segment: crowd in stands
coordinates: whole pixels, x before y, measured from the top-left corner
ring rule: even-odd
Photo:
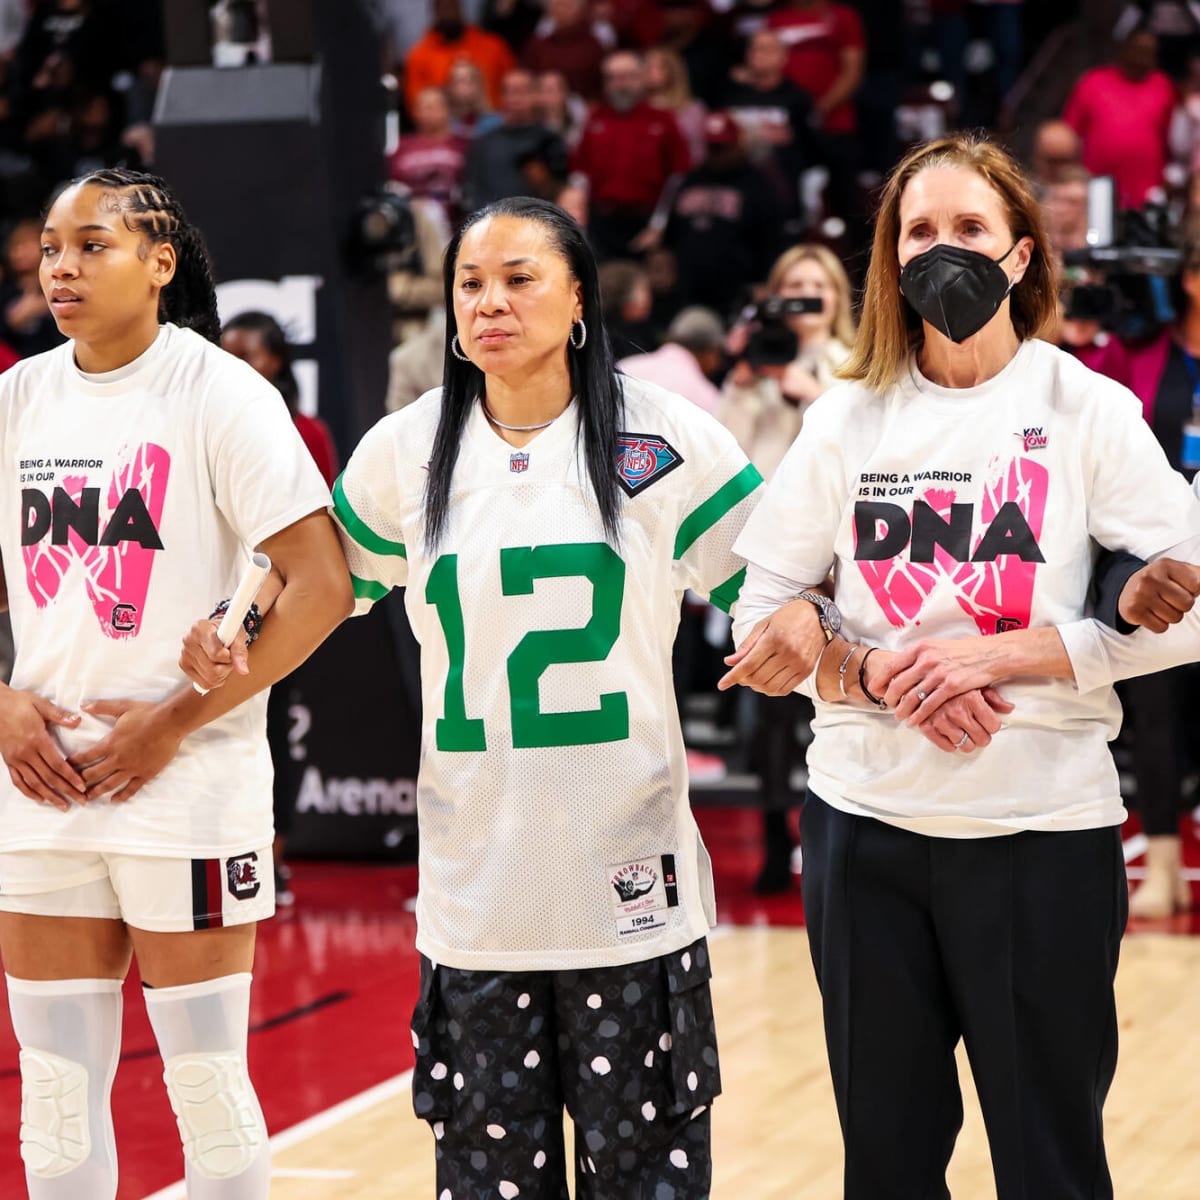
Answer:
[[[4,251],[0,285],[0,367],[55,346],[61,340],[37,282],[42,211],[56,184],[100,167],[123,165],[138,167],[153,161],[152,107],[163,65],[163,12],[160,0],[0,0],[0,245]]]

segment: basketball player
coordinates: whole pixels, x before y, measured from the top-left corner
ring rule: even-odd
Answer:
[[[566,1198],[562,1105],[575,1122],[577,1196],[699,1200],[710,1192],[710,1106],[720,1087],[705,935],[714,918],[709,861],[690,811],[683,741],[673,695],[670,658],[683,590],[690,587],[728,610],[738,596],[744,565],[730,549],[754,502],[760,478],[725,429],[680,396],[615,373],[601,311],[595,261],[580,229],[560,208],[520,197],[475,213],[446,251],[445,292],[449,324],[443,386],[369,430],[333,491],[360,612],[400,585],[421,650],[424,725],[418,801],[421,838],[417,944],[422,956],[421,992],[413,1019],[415,1111],[434,1128],[439,1197]],[[229,673],[188,650],[200,683],[216,684]]]
[[[271,770],[264,733],[265,686],[297,665],[348,612],[353,602],[344,561],[326,509],[330,497],[277,392],[248,366],[220,350],[213,283],[204,241],[162,179],[110,169],[73,182],[54,200],[43,229],[41,284],[67,344],[15,366],[0,379],[0,443],[10,482],[0,495],[0,551],[6,564],[16,649],[12,687],[0,689],[0,752],[9,771],[0,788],[0,939],[22,1078],[21,1148],[30,1200],[113,1200],[118,1183],[109,1096],[120,1051],[123,980],[135,953],[182,1140],[192,1200],[266,1200],[269,1184],[267,1132],[245,1062],[255,923],[273,913]],[[198,696],[176,668],[178,636],[201,596],[211,606],[230,596],[251,547],[268,553],[285,583],[245,673],[214,695]]]

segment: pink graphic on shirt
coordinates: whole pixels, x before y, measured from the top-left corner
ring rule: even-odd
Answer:
[[[871,535],[879,545],[896,536],[893,523],[908,521],[906,543],[888,558],[876,558],[862,548],[859,524],[855,525],[857,566],[889,622],[896,627],[920,623],[921,612],[933,591],[951,588],[958,604],[984,635],[1029,626],[1037,568],[1042,559],[1040,546],[1048,494],[1049,471],[1033,459],[1017,457],[1004,466],[994,459],[993,472],[985,485],[978,515],[972,505],[958,504],[954,489],[928,487],[907,512],[896,505],[857,504],[856,509],[868,508],[867,521],[879,510]],[[969,545],[970,556],[958,557],[944,542],[955,544],[954,530],[960,531],[963,550]],[[930,536],[931,526],[941,537]]]
[[[22,552],[30,595],[39,609],[53,602],[73,564],[80,564],[86,573],[86,591],[103,633],[115,639],[135,638],[140,633],[156,552],[163,547],[159,535],[171,460],[169,452],[162,446],[147,442],[119,455],[106,492],[89,486],[88,475],[65,475],[51,497],[26,491]]]

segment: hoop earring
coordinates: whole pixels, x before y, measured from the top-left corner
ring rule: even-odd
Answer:
[[[457,334],[454,334],[451,340],[450,347],[455,358],[465,362],[470,362],[469,357],[462,353],[459,346]]]
[[[587,332],[585,323],[582,318],[577,323],[573,324],[567,340],[573,349],[579,350],[583,348],[586,343],[587,337]],[[581,334],[577,343],[574,336],[577,328]]]

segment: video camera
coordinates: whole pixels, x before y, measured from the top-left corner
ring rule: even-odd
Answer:
[[[1182,252],[1171,244],[1169,215],[1162,204],[1147,203],[1142,209],[1117,212],[1115,182],[1110,176],[1088,181],[1087,247],[1063,253],[1068,288],[1064,299],[1066,319],[1095,321],[1122,338],[1137,339],[1148,335],[1176,318],[1170,281],[1179,275],[1183,260]],[[1102,281],[1071,280],[1072,274],[1100,275]]]
[[[738,319],[751,327],[751,333],[743,357],[754,368],[769,366],[785,366],[795,360],[799,352],[799,339],[786,323],[788,317],[823,312],[824,302],[820,297],[805,297],[785,298],[771,295],[758,304],[745,306]]]

